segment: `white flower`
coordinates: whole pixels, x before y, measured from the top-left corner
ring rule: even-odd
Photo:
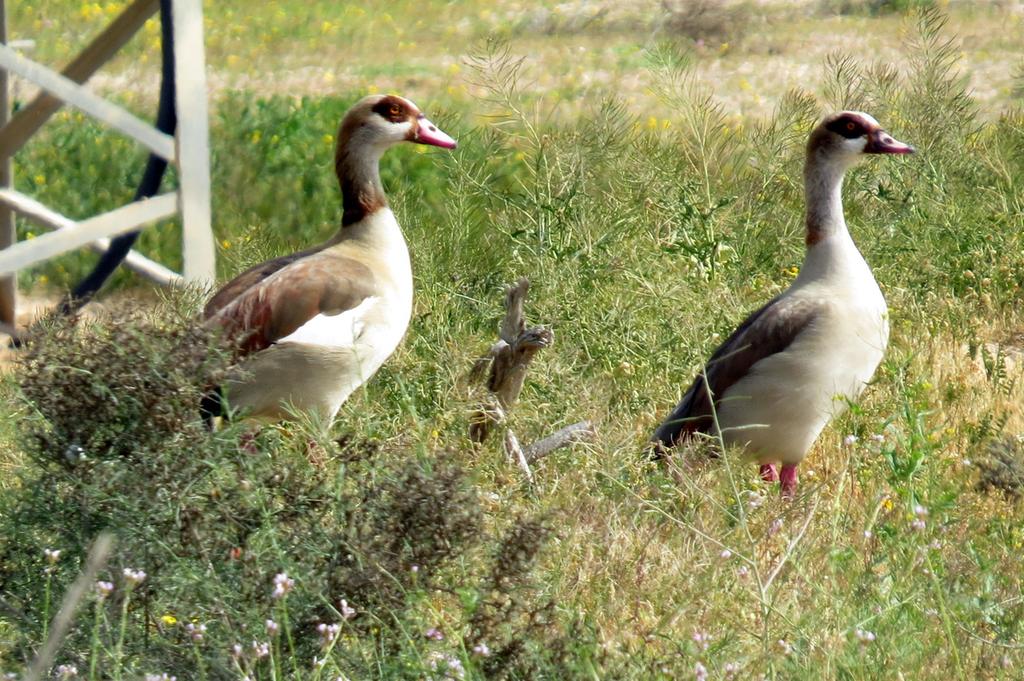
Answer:
[[[876,637],[874,633],[868,630],[857,628],[854,632],[855,637],[863,644],[868,644],[874,641]]]
[[[282,598],[293,589],[295,584],[294,579],[289,578],[286,572],[276,574],[273,580],[274,586],[272,596],[274,599],[278,599]]]
[[[473,647],[472,650],[473,653],[482,657],[486,657],[490,655],[491,651],[488,645],[484,642],[480,642]]]
[[[341,624],[329,624],[321,623],[317,625],[317,631],[320,637],[320,647],[326,649],[331,645],[337,637],[341,628]]]
[[[458,680],[465,678],[465,670],[460,659],[453,655],[440,652],[441,651],[433,651],[428,657],[428,661],[431,667],[434,672],[440,672],[444,674],[443,679]]]
[[[443,640],[444,636],[442,632],[436,628],[432,627],[423,633],[425,637],[432,640],[439,641]]]
[[[725,678],[730,680],[736,678],[740,671],[741,667],[740,663],[736,662],[731,662],[725,664],[723,669],[725,674]]]
[[[271,619],[267,619],[265,622],[265,629],[267,634],[272,637],[276,635],[279,631],[279,625],[275,621]]]
[[[924,518],[928,516],[928,509],[921,504],[917,504],[914,508],[914,514],[919,518]]]
[[[146,674],[145,681],[176,681],[176,677],[168,675],[166,672],[161,674]]]
[[[145,572],[141,570],[134,570],[130,568],[125,568],[122,573],[130,589],[140,584],[145,580],[147,576]]]
[[[263,658],[269,656],[270,652],[270,648],[269,643],[263,642],[258,642],[254,640],[251,643],[251,647],[257,659]]]
[[[707,650],[710,644],[711,636],[706,632],[697,630],[693,633],[692,638],[695,643],[703,650]]]
[[[916,531],[924,531],[926,528],[926,522],[920,518],[916,518],[911,524],[912,529]]]
[[[59,559],[62,552],[61,550],[46,548],[48,549],[44,549],[44,554],[46,559],[51,565],[56,563]],[[59,670],[62,667],[58,667]]]
[[[114,586],[110,581],[96,581],[95,588],[97,595],[101,601],[104,600],[112,593]]]
[[[72,665],[59,665],[54,669],[54,673],[58,679],[64,680],[74,679],[78,677],[78,671],[76,666]],[[55,552],[59,554],[59,551]]]
[[[791,655],[793,651],[792,646],[788,642],[783,639],[777,641],[778,648],[779,647],[785,656]]]
[[[698,681],[706,681],[708,674],[707,670],[704,665],[699,662],[695,666],[695,679]]]
[[[201,642],[207,629],[206,624],[195,624],[190,622],[185,626],[186,630],[193,642]]]
[[[851,434],[849,434],[844,437],[843,442],[844,446],[850,447],[856,444],[859,440],[858,436]]]
[[[355,608],[351,607],[348,603],[346,599],[342,598],[339,603],[339,611],[342,616],[343,620],[348,620],[355,616],[357,612]]]
[[[241,643],[234,643],[231,648],[231,654],[233,658],[237,659],[241,657],[243,649]]]
[[[720,556],[723,560],[727,560],[732,557],[732,551],[726,548],[721,551]]]

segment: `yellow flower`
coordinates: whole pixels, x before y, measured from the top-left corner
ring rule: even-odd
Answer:
[[[224,249],[228,249],[231,247],[231,243],[229,240],[225,239],[223,240],[222,240],[221,244]]]
[[[333,135],[329,134],[325,134],[322,139],[328,145],[333,143],[334,139]]]
[[[375,94],[378,92],[378,88],[376,85],[370,84],[367,89],[370,94]]]
[[[650,116],[647,121],[647,128],[653,130],[658,127],[658,120],[655,116]]]
[[[887,498],[884,502],[883,506],[887,512],[892,510],[894,505],[893,504],[892,500]]]
[[[262,137],[261,131],[257,130],[251,134],[251,142],[254,144],[259,143]]]
[[[233,67],[237,66],[240,62],[240,58],[235,54],[231,54],[226,57],[226,62],[229,67]]]
[[[35,175],[33,179],[36,185],[42,185],[46,184],[46,176],[40,173]]]
[[[166,614],[161,617],[161,621],[165,624],[169,625],[173,625],[178,622],[177,618],[171,614]]]

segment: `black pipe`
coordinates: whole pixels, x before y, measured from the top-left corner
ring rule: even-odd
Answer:
[[[60,309],[63,314],[74,314],[90,301],[126,257],[139,236],[139,230],[113,238],[109,248],[102,256],[92,271],[83,279],[61,303]],[[155,128],[166,134],[173,135],[176,129],[175,72],[174,47],[171,0],[160,0],[162,76],[157,117]],[[167,167],[167,160],[154,154],[150,154],[141,180],[137,188],[133,201],[137,201],[155,196],[158,192]]]

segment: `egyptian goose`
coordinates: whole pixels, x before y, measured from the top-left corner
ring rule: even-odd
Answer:
[[[395,95],[365,97],[348,110],[339,127],[335,156],[335,168],[342,194],[343,214],[341,228],[333,238],[319,247],[267,261],[248,269],[221,288],[206,305],[204,315],[207,325],[220,328],[243,356],[222,387],[231,407],[252,417],[276,420],[289,417],[297,411],[315,413],[329,424],[348,395],[369,379],[395,350],[406,331],[411,316],[413,292],[412,274],[406,241],[385,197],[379,174],[379,160],[387,149],[404,141],[453,149],[457,142],[435,126],[411,101]],[[219,393],[204,400],[204,416],[211,417],[223,413]]]
[[[787,290],[750,315],[714,353],[672,414],[656,429],[652,441],[659,452],[699,432],[717,435],[716,420],[725,444],[743,447],[759,462],[762,478],[772,483],[780,477],[775,464],[780,462],[782,495],[792,497],[797,485],[797,468],[828,421],[859,395],[879,365],[888,341],[887,305],[871,272],[849,234],[843,214],[841,192],[844,173],[868,154],[912,154],[913,148],[892,138],[869,114],[846,111],[827,118],[810,133],[805,162],[806,253],[800,273]]]

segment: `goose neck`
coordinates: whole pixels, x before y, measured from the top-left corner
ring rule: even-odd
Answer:
[[[379,165],[384,149],[373,145],[355,145],[349,140],[339,142],[335,160],[336,172],[341,190],[343,210],[342,229],[360,222],[377,211],[387,207],[387,201],[380,178]]]
[[[842,185],[846,168],[836,163],[829,163],[815,155],[808,157],[805,170],[806,228],[806,245],[810,247],[832,236],[847,233],[842,202]]]

